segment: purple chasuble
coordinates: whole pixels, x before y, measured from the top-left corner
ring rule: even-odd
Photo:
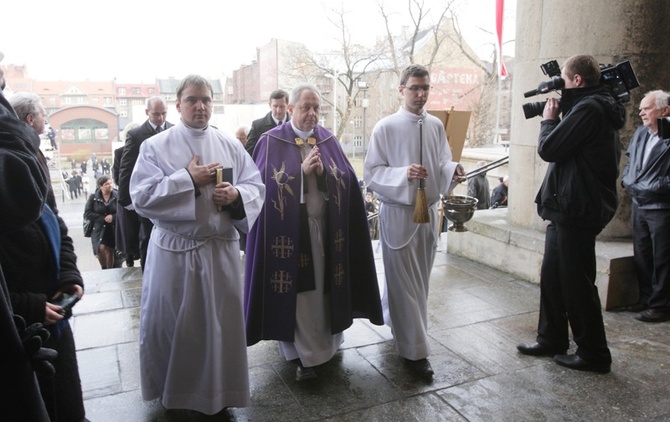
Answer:
[[[245,317],[248,346],[264,340],[294,341],[296,310],[296,297],[299,287],[313,285],[313,271],[309,235],[301,235],[300,228],[306,229],[306,214],[300,205],[302,169],[301,147],[291,125],[282,125],[262,134],[252,154],[266,188],[266,197],[263,209],[247,237],[245,277]],[[333,134],[318,125],[309,140],[318,146],[325,172],[318,184],[327,196],[326,236],[323,240],[325,256],[325,291],[331,294],[331,330],[333,334],[343,331],[353,323],[353,318],[366,318],[376,325],[383,325],[383,320],[375,266],[363,198],[355,173]]]

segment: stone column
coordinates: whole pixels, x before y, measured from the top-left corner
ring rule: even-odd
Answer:
[[[567,58],[576,54],[591,54],[604,64],[614,64],[630,59],[641,86],[631,91],[631,100],[627,105],[627,124],[620,134],[622,145],[621,170],[627,161],[624,154],[635,128],[642,123],[638,115],[638,104],[646,92],[655,89],[670,90],[670,1],[660,0],[609,0],[605,2],[578,2],[563,0],[517,0],[516,37],[510,155],[510,176],[508,220],[515,225],[542,230],[546,224],[537,215],[534,199],[545,174],[547,165],[537,154],[536,149],[541,117],[526,120],[522,111],[522,103],[545,100],[549,95],[524,98],[523,93],[536,88],[539,83],[548,79],[541,71],[540,65],[555,58],[561,66]],[[617,238],[630,236],[630,197],[620,188],[619,208],[614,218],[601,234],[601,238]]]

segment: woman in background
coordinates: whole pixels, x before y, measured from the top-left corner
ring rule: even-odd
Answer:
[[[115,225],[118,195],[116,190],[113,187],[113,183],[111,179],[108,175],[103,175],[96,180],[97,188],[95,192],[89,196],[85,208],[84,217],[93,222],[93,229],[91,237],[93,252],[97,257],[100,263],[102,269],[114,268],[116,259],[115,248],[116,244],[115,239]]]

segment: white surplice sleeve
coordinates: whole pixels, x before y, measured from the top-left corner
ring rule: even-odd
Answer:
[[[137,213],[146,218],[161,220],[174,220],[193,221],[196,217],[195,200],[196,202],[195,187],[191,177],[186,168],[175,169],[167,168],[164,162],[159,161],[160,153],[155,143],[146,141],[141,144],[139,155],[130,179],[129,189],[132,202]]]

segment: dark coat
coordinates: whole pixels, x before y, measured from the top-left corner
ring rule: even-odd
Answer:
[[[47,193],[46,176],[36,158],[28,148],[29,138],[35,134],[33,130],[25,126],[17,117],[0,92],[0,205],[0,235],[35,222],[39,218]],[[26,354],[19,333],[13,319],[14,310],[12,306],[4,275],[0,267],[0,345],[0,380],[0,413],[3,419],[45,422],[49,420],[35,377],[32,367]],[[12,182],[7,184],[11,177]]]
[[[119,181],[118,185],[119,203],[125,207],[132,203],[129,192],[129,183],[132,172],[139,155],[140,145],[147,139],[155,134],[155,132],[148,119],[144,124],[127,132],[126,140],[120,162],[119,173]],[[166,121],[165,126],[166,130],[174,125]]]
[[[596,87],[564,89],[561,100],[562,120],[542,120],[537,153],[549,164],[543,183],[536,197],[538,213],[543,219],[576,227],[600,230],[613,218],[618,202],[616,180],[618,176],[619,162],[621,151],[618,130],[622,128],[625,122],[625,109],[610,93],[607,87]]]
[[[648,131],[645,126],[640,126],[636,131],[626,153],[628,159],[622,174],[622,184],[632,196],[633,201],[643,209],[670,209],[670,139],[660,139],[651,151],[643,168],[642,162]]]
[[[261,135],[271,129],[277,126],[272,116],[272,112],[268,112],[264,117],[253,121],[251,128],[247,137],[247,143],[245,148],[250,155],[253,154],[253,151]],[[284,123],[290,121],[290,116],[287,112]]]
[[[112,178],[114,182],[117,186],[118,188],[119,183],[119,179],[120,165],[124,148],[125,147],[120,147],[114,150],[114,156],[112,168]]]
[[[488,209],[492,203],[491,201],[490,190],[488,180],[485,173],[472,177],[468,182],[467,195],[478,199],[477,209]]]
[[[91,220],[93,223],[93,228],[91,236],[91,240],[94,254],[97,256],[100,243],[102,239],[106,223],[104,221],[105,215],[112,214],[112,221],[110,230],[115,233],[116,214],[117,208],[118,194],[116,190],[112,190],[111,196],[109,202],[105,205],[100,188],[90,195],[86,203],[84,213],[84,218]],[[116,245],[107,245],[111,247]]]
[[[61,237],[60,266],[59,278],[55,283],[51,278],[55,265],[47,237],[39,220],[21,229],[0,235],[0,260],[7,283],[15,313],[22,316],[28,325],[44,321],[45,315],[46,301],[53,296],[60,287],[72,284],[83,286],[83,281],[76,264],[76,258],[72,240],[68,235],[67,227],[61,218],[57,217]],[[43,396],[47,405],[55,400],[58,420],[79,421],[84,418],[84,409],[73,335],[69,323],[58,324],[58,332],[55,326],[47,326],[52,335],[44,345],[57,351],[59,356],[53,362],[56,371],[55,384],[53,387],[49,380],[40,380]],[[55,399],[47,394],[55,390]]]
[[[136,257],[140,257],[139,244],[139,239],[140,223],[136,212],[125,208],[120,202],[117,203],[116,237],[116,249],[130,256]],[[124,147],[120,147],[114,150],[114,160],[112,168],[112,177],[118,188],[120,183],[119,176]]]
[[[488,198],[490,202],[490,206],[494,208],[503,207],[507,207],[508,203],[508,186],[505,185],[503,181],[493,189],[492,193],[490,198]]]

